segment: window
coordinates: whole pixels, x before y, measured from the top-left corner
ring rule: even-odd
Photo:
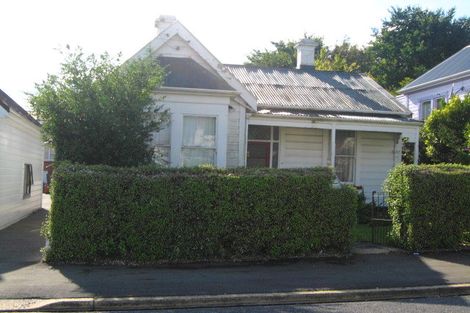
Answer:
[[[343,182],[353,182],[355,173],[355,162],[356,144],[355,131],[340,131],[336,131],[336,141],[335,170],[339,180]]]
[[[170,151],[171,153],[170,144],[170,124],[164,126],[161,130],[154,135],[155,149],[155,163],[163,165],[170,165]]]
[[[31,196],[31,188],[34,182],[33,181],[33,172],[32,165],[30,164],[24,164],[24,183],[23,198],[27,198]]]
[[[430,115],[431,111],[431,101],[429,100],[421,103],[421,119],[424,120]]]
[[[215,165],[216,155],[216,117],[187,116],[183,116],[183,135],[182,142],[181,165],[187,167],[191,167],[206,164],[210,164]]]
[[[247,157],[247,167],[265,167],[278,168],[279,135],[279,127],[253,125],[249,125],[248,130]]]
[[[435,108],[437,109],[441,109],[445,104],[445,99],[444,97],[440,97],[435,99]]]

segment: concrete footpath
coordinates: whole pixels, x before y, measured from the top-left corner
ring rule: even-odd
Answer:
[[[266,303],[279,301],[305,303],[307,298],[314,296],[327,302],[332,302],[331,294],[342,294],[348,290],[355,290],[356,294],[351,293],[344,301],[352,301],[368,295],[374,299],[383,299],[384,295],[377,294],[377,290],[392,290],[395,296],[407,297],[420,288],[425,288],[429,295],[470,294],[470,252],[431,254],[417,256],[403,253],[356,255],[349,260],[335,261],[302,261],[290,263],[217,267],[156,268],[146,267],[61,265],[52,267],[42,262],[39,250],[45,243],[39,235],[39,229],[47,211],[42,210],[0,232],[0,299],[27,299],[38,298],[42,299],[81,298],[83,303],[93,302],[92,308],[96,307],[96,299],[103,301],[113,298],[124,297],[129,305],[129,299],[145,297],[183,297],[178,301],[189,302],[187,296],[208,296],[207,303],[212,303],[218,299],[209,296],[216,296],[222,301],[242,299],[242,305],[253,294],[264,294]],[[459,292],[450,293],[448,286],[455,286]],[[297,295],[286,301],[285,295]],[[119,308],[123,303],[114,302]]]

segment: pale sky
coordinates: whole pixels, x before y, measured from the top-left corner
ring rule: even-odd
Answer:
[[[9,0],[0,2],[0,13],[0,88],[28,110],[27,98],[23,92],[34,92],[34,83],[43,81],[48,73],[57,73],[62,57],[57,50],[66,46],[81,46],[88,52],[100,53],[106,51],[115,54],[121,51],[125,60],[155,37],[154,21],[160,14],[175,15],[221,62],[239,64],[247,61],[246,56],[254,49],[272,48],[269,42],[278,40],[299,39],[306,33],[324,37],[326,44],[330,46],[340,42],[347,36],[353,44],[366,45],[371,39],[372,28],[380,28],[382,19],[389,17],[388,9],[392,6],[418,5],[423,8],[434,9],[441,8],[445,10],[455,7],[457,17],[470,16],[470,0],[405,0],[328,1],[272,0],[268,1],[244,0],[218,1],[196,0],[152,0],[115,1],[95,0],[43,0],[39,1]]]

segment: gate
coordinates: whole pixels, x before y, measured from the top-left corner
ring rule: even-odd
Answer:
[[[372,203],[370,223],[371,231],[371,242],[373,243],[385,245],[391,243],[390,235],[389,235],[392,228],[392,221],[388,213],[388,206],[387,202],[389,197],[387,193],[372,191]]]

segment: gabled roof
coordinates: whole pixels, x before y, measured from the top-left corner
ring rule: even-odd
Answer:
[[[437,65],[398,91],[401,93],[405,93],[408,91],[413,91],[421,89],[442,83],[451,80],[466,77],[470,77],[470,45],[465,47],[453,55]]]
[[[233,75],[225,71],[221,62],[183,25],[179,21],[175,20],[169,24],[166,28],[160,30],[159,34],[145,46],[136,53],[132,58],[146,56],[149,52],[154,53],[168,41],[177,35],[184,40],[188,46],[192,48],[224,81],[236,91],[240,93],[240,97],[246,102],[248,108],[253,111],[256,111],[256,100],[250,92],[237,80],[233,76]]]
[[[163,85],[165,87],[196,88],[200,89],[223,90],[233,91],[234,89],[228,85],[226,81],[219,76],[215,75],[202,66],[191,58],[170,57],[158,56],[158,60],[161,66],[165,68],[166,75]]]
[[[9,113],[11,109],[12,110],[18,113],[37,126],[41,126],[41,124],[35,119],[25,110],[10,97],[4,92],[0,89],[0,106],[2,106]]]
[[[225,65],[228,70],[257,98],[258,110],[265,109],[300,110],[359,113],[403,115],[408,115],[411,113],[391,95],[366,75],[355,73],[318,71],[307,69],[296,69],[261,67],[242,65]]]

